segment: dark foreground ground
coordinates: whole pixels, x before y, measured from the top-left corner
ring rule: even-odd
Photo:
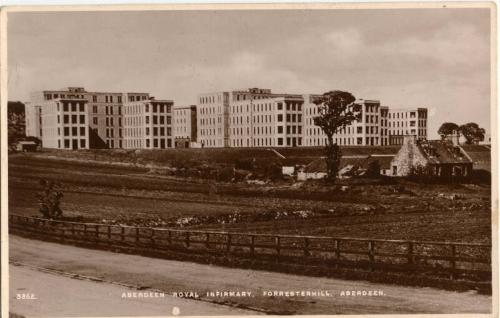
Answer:
[[[159,176],[148,168],[98,164],[91,162],[63,161],[41,155],[26,155],[21,154],[9,157],[9,213],[38,216],[36,194],[40,189],[39,182],[41,178],[57,181],[64,194],[62,206],[65,216],[77,220],[121,224],[202,228],[261,233],[284,233],[372,238],[475,242],[490,243],[491,233],[490,186],[474,184],[421,184],[398,181],[406,189],[402,192],[394,192],[395,185],[370,184],[361,182],[348,184],[346,191],[340,191],[338,186],[330,186],[320,182],[293,183],[284,181],[266,185],[220,183],[191,179],[184,179]]]

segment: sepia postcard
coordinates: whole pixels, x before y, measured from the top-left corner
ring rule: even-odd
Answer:
[[[207,4],[4,7],[0,9],[1,97],[2,317],[136,317],[221,316],[456,315],[462,317],[498,317],[498,247],[497,14],[494,2],[385,3]]]

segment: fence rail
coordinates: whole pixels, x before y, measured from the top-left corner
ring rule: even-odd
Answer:
[[[183,252],[219,254],[275,262],[326,266],[333,269],[346,268],[370,271],[393,271],[436,276],[450,280],[491,281],[491,245],[455,242],[433,242],[406,240],[390,240],[341,237],[259,234],[213,231],[155,228],[61,221],[15,215],[9,215],[10,230],[14,233],[37,234],[57,238],[62,241],[72,241],[100,245],[129,247],[160,251],[174,250]]]

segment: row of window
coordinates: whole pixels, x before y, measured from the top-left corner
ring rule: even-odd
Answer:
[[[63,123],[66,124],[85,124],[85,115],[64,115],[63,118]],[[60,123],[60,115],[58,115],[57,118],[57,123]]]
[[[115,148],[115,141],[113,139],[109,139],[107,140],[106,141],[107,147],[110,148]],[[122,148],[122,140],[118,140],[118,142],[116,143],[118,146],[118,148]]]
[[[64,102],[63,105],[63,111],[65,112],[69,112],[71,108],[71,112],[78,112],[76,111],[84,112],[85,110],[85,105],[84,103],[76,102],[75,103],[71,102],[68,103]],[[61,104],[57,103],[57,110],[59,113],[60,109],[60,105]]]
[[[64,139],[63,142],[63,147],[61,147],[61,140],[58,140],[58,148],[71,149],[81,149],[86,148],[86,139]]]
[[[52,94],[48,93],[50,94],[45,94],[44,97],[45,100],[50,100],[60,98],[67,98],[65,97],[71,98],[75,98],[84,99],[84,95],[81,95],[69,94],[66,96],[65,94],[61,94],[57,93]]]
[[[73,136],[82,136],[82,137],[86,135],[86,127],[63,127],[63,133],[64,137]],[[58,126],[58,136],[62,135],[61,134],[61,130]],[[71,131],[71,135],[70,133]]]

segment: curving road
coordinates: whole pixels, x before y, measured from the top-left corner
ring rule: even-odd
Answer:
[[[10,235],[10,261],[24,266],[11,266],[11,308],[18,314],[33,314],[35,309],[48,316],[75,315],[82,316],[135,314],[148,315],[171,315],[172,306],[178,303],[182,314],[212,314],[216,315],[269,313],[276,314],[411,314],[432,313],[436,314],[481,313],[491,313],[492,297],[472,292],[453,292],[430,288],[416,288],[328,278],[310,277],[252,270],[247,270],[160,259],[95,250],[28,239]],[[118,295],[131,288],[110,283],[118,283],[148,291],[152,289],[164,291],[168,296],[175,292],[189,292],[198,294],[198,300],[171,298],[167,300],[121,299]],[[38,294],[46,299],[37,306],[32,300],[18,301],[12,298],[19,291]],[[273,295],[275,291],[317,292],[316,295],[300,295],[292,297]],[[75,274],[96,278],[104,281],[99,283],[69,278]],[[229,291],[247,292],[246,296],[225,297],[222,293]],[[348,291],[361,292],[356,296],[347,296]],[[46,273],[44,269],[52,269],[51,273]],[[213,304],[224,302],[225,306]]]

